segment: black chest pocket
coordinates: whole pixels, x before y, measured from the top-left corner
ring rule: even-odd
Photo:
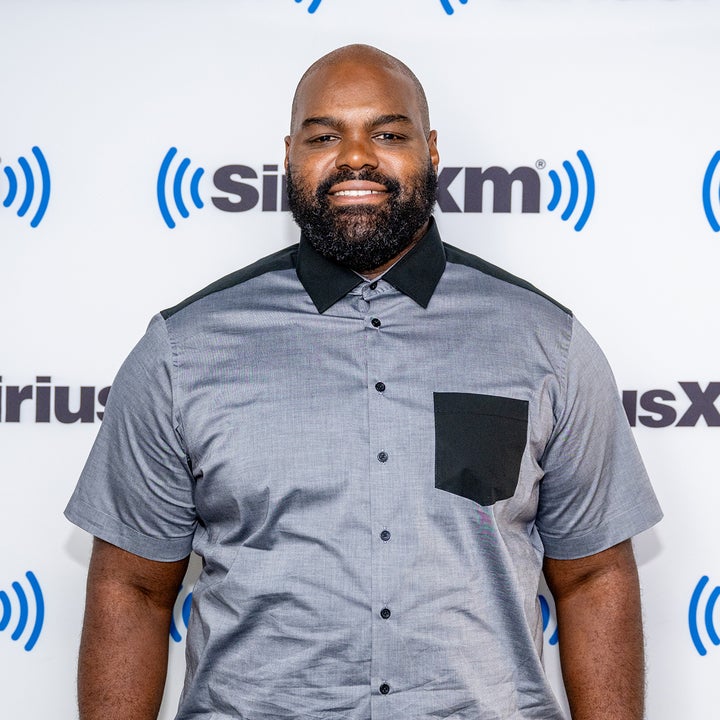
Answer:
[[[433,393],[435,422],[435,487],[442,490],[467,498],[485,506],[513,496],[518,482],[521,461],[527,438],[528,401],[498,396],[467,393]]]

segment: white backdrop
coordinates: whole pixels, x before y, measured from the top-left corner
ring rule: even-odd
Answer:
[[[289,213],[274,210],[271,189],[282,161],[292,91],[303,69],[321,54],[349,42],[373,43],[407,62],[425,84],[439,141],[446,193],[436,215],[444,239],[521,275],[573,309],[608,354],[667,518],[635,542],[644,593],[649,672],[647,716],[656,720],[715,717],[720,706],[720,621],[717,523],[720,421],[720,341],[716,304],[720,250],[720,170],[712,161],[720,146],[717,69],[720,65],[720,5],[710,0],[211,0],[202,1],[0,0],[0,90],[0,495],[5,517],[0,542],[0,718],[76,718],[74,679],[90,538],[67,523],[61,514],[95,435],[105,387],[155,311],[170,306],[221,275],[298,240]],[[540,184],[540,212],[521,212],[522,185],[513,185],[511,213],[498,212],[487,182],[482,212],[470,212],[477,170],[493,166],[524,170]],[[183,602],[193,583],[191,576],[179,598],[163,720],[172,719],[183,670]],[[257,189],[230,196],[214,172],[235,164],[235,179]],[[555,620],[548,619],[546,659],[558,687],[557,647],[550,642]],[[231,213],[216,206],[212,198],[228,199],[249,209]],[[158,182],[161,164],[175,146],[165,182]],[[571,209],[571,172],[577,175],[577,207]],[[560,199],[550,211],[554,171]],[[164,196],[173,229],[159,209]],[[593,178],[578,156],[585,152]]]

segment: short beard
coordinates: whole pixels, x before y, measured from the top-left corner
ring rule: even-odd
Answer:
[[[362,273],[382,266],[397,256],[413,242],[417,233],[430,218],[436,199],[437,176],[429,158],[426,167],[415,176],[411,177],[404,188],[395,180],[369,169],[354,172],[349,169],[339,170],[322,182],[314,192],[296,181],[291,168],[287,170],[287,193],[289,207],[306,240],[324,257]],[[363,205],[335,208],[330,206],[328,192],[334,184],[353,180],[374,182],[385,186],[389,195],[387,202],[381,206]]]

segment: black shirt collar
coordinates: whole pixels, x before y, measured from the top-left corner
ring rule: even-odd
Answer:
[[[434,219],[431,218],[428,230],[416,245],[383,275],[381,278],[423,307],[427,307],[445,267],[446,262],[444,249]],[[305,238],[301,237],[298,252],[296,271],[300,280],[319,312],[323,313],[363,281],[355,272],[320,255]]]

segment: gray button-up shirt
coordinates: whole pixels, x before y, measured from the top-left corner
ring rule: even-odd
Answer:
[[[187,648],[187,679],[177,718],[269,720],[561,719],[562,715],[542,669],[542,620],[537,594],[543,554],[567,559],[599,552],[653,525],[661,515],[628,427],[608,365],[592,339],[570,312],[528,284],[477,258],[441,242],[434,223],[422,241],[378,281],[369,282],[319,256],[305,241],[225,278],[155,318],[114,381],[99,435],[66,513],[69,519],[100,538],[146,558],[176,561],[194,550],[203,558],[203,571],[194,589]]]

